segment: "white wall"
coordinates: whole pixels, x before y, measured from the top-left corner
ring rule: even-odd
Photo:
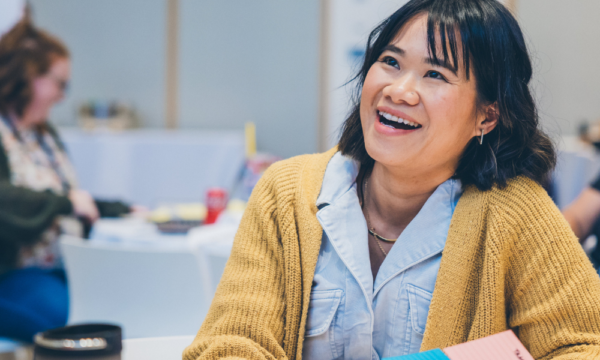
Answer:
[[[17,21],[22,17],[25,4],[25,0],[2,0],[0,3],[0,36],[4,33],[12,28]]]
[[[258,148],[284,157],[316,151],[318,97],[319,0],[180,0],[179,104],[180,128],[242,130],[246,121],[256,122]],[[53,111],[51,120],[60,124],[75,124],[75,111],[77,104],[86,99],[119,99],[131,103],[140,111],[144,127],[163,127],[165,114],[166,38],[167,0],[31,0],[37,24],[60,37],[68,44],[73,56],[72,87],[66,101]]]
[[[70,0],[30,0],[37,25],[60,37],[68,46],[72,55],[72,78],[71,87],[65,101],[52,112],[51,120],[59,124],[75,124],[76,107],[83,101],[94,99],[105,101],[115,99],[123,101],[136,107],[145,126],[155,127],[164,125],[164,111],[165,35],[166,4],[164,0],[96,0],[92,1]]]
[[[596,120],[600,119],[600,73],[598,64],[600,59],[600,0],[519,0],[517,15],[529,45],[534,64],[534,74],[533,87],[539,102],[540,114],[543,126],[555,137],[561,134],[575,134],[580,119]]]
[[[246,121],[255,121],[257,129],[257,141],[259,150],[267,151],[284,157],[317,151],[317,145],[319,33],[319,0],[180,0],[181,5],[180,20],[180,125],[186,128],[241,129]]]

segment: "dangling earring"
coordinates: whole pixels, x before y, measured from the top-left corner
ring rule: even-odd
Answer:
[[[481,146],[482,144],[484,135],[484,131],[485,130],[481,129],[481,134],[480,140],[479,142]]]

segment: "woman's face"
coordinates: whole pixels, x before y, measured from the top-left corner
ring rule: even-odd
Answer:
[[[63,99],[67,84],[70,78],[70,61],[65,58],[59,58],[54,60],[47,74],[45,74],[34,79],[32,84],[33,94],[32,100],[25,110],[23,117],[29,124],[40,124],[46,121],[49,115],[50,110],[52,106]]]
[[[477,108],[477,98],[475,78],[471,72],[469,81],[462,66],[456,74],[450,68],[434,65],[429,56],[427,37],[427,13],[415,17],[404,26],[370,69],[364,82],[361,99],[360,114],[366,149],[369,155],[377,162],[385,166],[409,171],[416,176],[422,174],[447,174],[447,178],[453,175],[461,155],[469,141],[475,136],[480,135],[481,124],[485,117]],[[486,127],[486,133],[492,130]]]

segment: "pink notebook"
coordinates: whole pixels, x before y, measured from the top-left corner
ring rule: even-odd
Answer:
[[[512,331],[511,329],[503,332],[483,338],[450,347],[443,349],[444,353],[452,360],[535,360]]]

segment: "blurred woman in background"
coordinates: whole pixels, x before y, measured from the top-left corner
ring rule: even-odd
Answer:
[[[101,216],[117,216],[130,211],[124,203],[95,201],[90,194],[78,188],[76,174],[58,134],[47,120],[51,107],[63,99],[70,76],[69,52],[60,40],[34,27],[28,15],[0,39],[0,317],[0,336],[30,341],[36,332],[65,325],[68,314],[68,291],[58,246],[59,235],[66,233],[82,237],[85,225],[91,224]]]

